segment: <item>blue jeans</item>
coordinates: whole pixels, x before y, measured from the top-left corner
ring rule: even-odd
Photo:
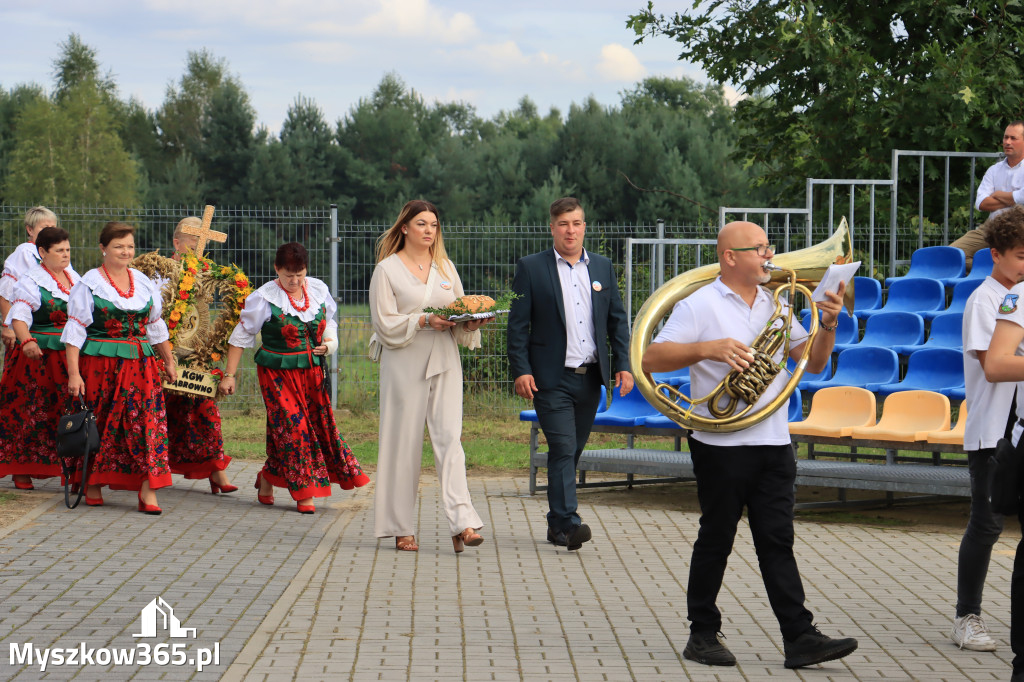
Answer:
[[[961,617],[968,614],[980,615],[983,590],[993,546],[999,538],[1003,528],[1003,516],[992,511],[989,500],[990,487],[989,483],[990,461],[995,448],[967,452],[971,487],[971,500],[969,520],[959,548],[956,616]]]
[[[555,531],[567,531],[581,523],[577,510],[576,481],[576,466],[588,439],[595,417],[600,397],[600,369],[595,366],[589,368],[586,374],[577,374],[571,369],[564,370],[560,383],[557,387],[537,391],[534,395],[534,404],[540,426],[548,443],[548,490],[549,512],[547,516],[548,527]]]

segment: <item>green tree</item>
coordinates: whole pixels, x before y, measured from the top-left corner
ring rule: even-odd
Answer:
[[[55,81],[54,98],[60,103],[75,87],[88,81],[100,92],[108,105],[116,100],[117,88],[111,73],[101,74],[96,50],[82,42],[78,34],[72,32],[66,40],[59,44],[61,55],[53,62],[53,73]]]
[[[201,129],[202,143],[197,149],[195,156],[203,178],[207,202],[214,204],[238,205],[246,202],[246,183],[257,142],[254,136],[255,113],[244,90],[232,81],[228,81],[215,91],[210,101],[206,116]]]
[[[46,98],[42,86],[33,85],[20,85],[9,90],[0,89],[0,203],[11,203],[2,193],[3,179],[8,175],[10,166],[10,158],[16,143],[17,123],[23,110],[29,106]]]
[[[337,141],[343,151],[341,157],[344,179],[340,191],[357,199],[352,214],[357,219],[375,219],[396,214],[405,201],[417,194],[418,169],[423,159],[429,156],[432,149],[450,136],[452,118],[444,108],[430,107],[394,73],[385,75],[371,96],[360,100],[344,118],[338,122]]]
[[[285,199],[288,204],[304,206],[328,203],[334,198],[333,188],[336,181],[336,167],[340,161],[333,131],[315,102],[300,95],[289,109],[282,127],[280,142],[292,175],[290,181],[285,187],[286,192]]]
[[[797,189],[806,177],[886,177],[893,149],[972,150],[994,149],[1006,121],[1024,114],[1019,46],[1024,38],[1024,6],[1014,0],[883,0],[869,4],[832,0],[806,4],[790,0],[714,0],[670,16],[654,13],[653,2],[626,21],[641,42],[650,37],[669,37],[681,45],[680,59],[698,63],[715,82],[735,84],[750,97],[739,102],[735,113],[741,129],[737,157],[746,164],[759,164],[762,180]]]
[[[136,165],[117,134],[114,120],[102,90],[94,81],[88,79],[67,89],[59,103],[39,98],[26,107],[18,117],[9,171],[4,182],[4,198],[11,203],[59,205],[63,204],[123,206],[130,207],[139,205],[139,177]]]
[[[186,60],[186,69],[178,84],[168,84],[163,105],[156,113],[156,119],[161,135],[161,140],[166,149],[175,155],[185,152],[195,155],[202,142],[202,127],[207,117],[209,106],[215,93],[226,83],[231,83],[240,88],[240,83],[228,74],[227,60],[215,58],[207,49],[197,51],[189,51]]]

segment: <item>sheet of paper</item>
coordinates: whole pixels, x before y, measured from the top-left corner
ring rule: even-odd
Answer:
[[[828,268],[819,284],[814,291],[811,299],[816,302],[824,301],[826,292],[837,292],[841,282],[849,282],[855,275],[861,264],[861,261],[838,265],[834,264]]]

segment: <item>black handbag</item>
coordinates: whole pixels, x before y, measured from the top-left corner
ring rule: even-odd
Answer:
[[[994,454],[989,463],[989,497],[992,510],[997,513],[1005,515],[1014,515],[1018,512],[1021,493],[1022,453],[1020,444],[1015,448],[1007,438],[1003,438],[998,441]]]
[[[70,509],[77,507],[84,494],[91,456],[100,449],[100,436],[95,415],[87,403],[79,399],[78,410],[73,412],[73,404],[70,402],[65,414],[58,418],[56,436],[58,457],[60,458],[65,482],[64,489],[66,506]],[[77,498],[72,505],[70,498],[73,487],[77,489]],[[75,473],[82,472],[78,483],[74,484]]]

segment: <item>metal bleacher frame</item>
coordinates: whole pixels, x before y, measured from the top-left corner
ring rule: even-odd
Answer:
[[[964,454],[962,446],[921,442],[898,442],[792,435],[795,453],[799,454],[800,443],[806,446],[807,458],[797,458],[796,485],[836,488],[837,501],[800,504],[801,508],[848,503],[845,490],[852,489],[885,492],[885,501],[892,504],[895,493],[910,493],[920,496],[970,496],[970,480],[965,457],[943,458],[944,454]],[[728,216],[763,219],[766,229],[771,215],[782,216],[785,250],[802,247],[793,243],[795,222],[804,222],[804,247],[811,244],[815,191],[827,188],[827,223],[830,234],[835,223],[836,187],[849,188],[848,222],[854,242],[855,191],[860,187],[868,192],[867,272],[874,273],[875,214],[876,190],[888,190],[890,201],[890,277],[909,260],[897,260],[897,214],[901,159],[918,159],[918,225],[924,225],[925,158],[943,158],[945,166],[945,202],[942,221],[944,241],[949,242],[949,191],[951,159],[970,159],[970,228],[974,227],[974,198],[978,159],[1002,159],[1002,153],[893,150],[890,179],[807,179],[804,208],[720,207],[719,226],[724,225]],[[604,487],[694,480],[691,456],[681,446],[686,430],[665,428],[595,426],[592,432],[621,433],[627,436],[626,448],[583,450],[578,466],[578,487]],[[680,247],[695,247],[696,266],[702,265],[700,247],[715,243],[706,239],[666,239],[659,220],[659,239],[627,239],[625,275],[627,313],[632,320],[634,247],[654,247],[654,264],[649,273],[651,292],[664,283],[666,252],[671,248],[677,256],[673,274],[678,274]],[[530,494],[547,490],[537,482],[539,468],[546,468],[547,454],[539,449],[539,426],[533,421],[530,436]],[[633,447],[635,435],[674,437],[674,450],[661,450]],[[587,472],[625,474],[625,480],[586,481]],[[817,445],[839,446],[846,451],[816,452]],[[860,448],[884,449],[885,455],[857,453]],[[900,451],[932,453],[930,458],[900,455]],[[923,231],[918,231],[918,248],[923,247]],[[855,504],[874,503],[878,500],[859,500]]]
[[[836,500],[797,504],[802,509],[836,505],[894,503],[894,493],[914,494],[914,501],[939,496],[970,497],[970,480],[965,458],[943,458],[942,454],[963,454],[963,448],[954,445],[919,442],[902,442],[792,435],[795,453],[801,444],[807,445],[807,459],[797,459],[796,485],[835,488],[837,492]],[[609,426],[594,426],[592,433],[619,433],[627,436],[627,447],[584,450],[577,466],[579,488],[617,487],[647,484],[694,481],[692,461],[689,452],[681,449],[681,440],[687,436],[683,429]],[[538,471],[547,466],[547,453],[539,449],[539,425],[532,421],[530,436],[530,463],[529,486],[531,494],[546,491],[548,486],[538,484]],[[633,447],[636,435],[674,437],[674,450],[665,450]],[[848,489],[867,490],[885,493],[885,499],[849,501],[846,495]],[[625,479],[587,480],[587,472],[623,474]],[[928,452],[932,454],[927,463],[918,457],[898,455],[900,451]],[[816,445],[838,446],[848,449],[843,452],[814,450]],[[885,455],[858,453],[859,448],[882,449]]]

